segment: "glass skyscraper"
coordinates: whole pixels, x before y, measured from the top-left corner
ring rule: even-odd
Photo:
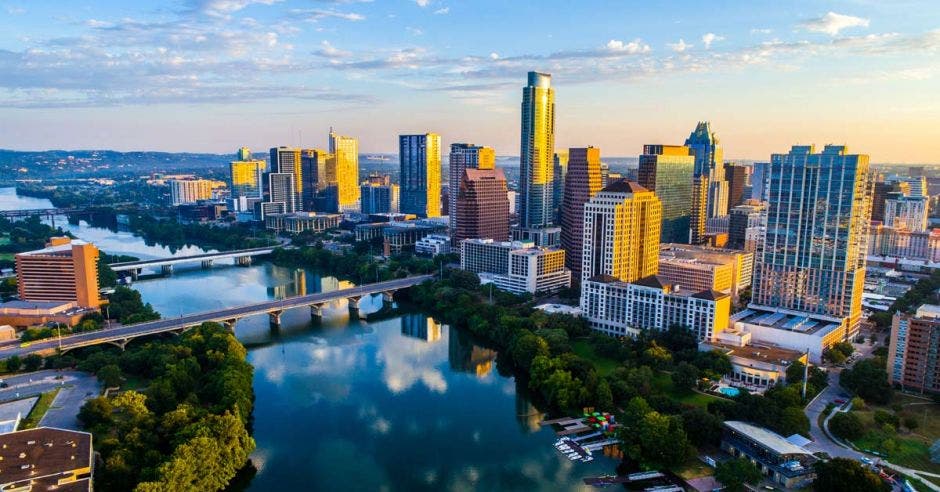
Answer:
[[[251,151],[246,147],[242,147],[236,154],[236,160],[230,163],[230,176],[232,195],[233,198],[239,198],[243,197],[252,198],[262,198],[262,186],[263,180],[262,176],[266,169],[266,164],[264,160],[258,160],[252,159]]]
[[[814,146],[794,146],[788,154],[773,154],[769,165],[768,190],[769,207],[765,240],[758,252],[754,272],[752,306],[785,309],[847,319],[847,334],[854,332],[861,314],[861,299],[865,276],[866,239],[870,214],[870,197],[868,191],[869,159],[867,155],[848,154],[845,146],[827,145],[821,153],[815,153]]]
[[[339,212],[359,211],[360,207],[359,169],[358,154],[358,140],[352,137],[337,135],[331,127],[329,134],[329,151],[334,161],[335,176],[337,191],[337,207]]]
[[[449,224],[451,231],[456,231],[457,201],[461,180],[466,169],[480,169],[489,170],[495,168],[495,150],[491,147],[487,147],[466,143],[453,143],[450,148],[449,161],[449,189],[448,200]]]
[[[420,135],[400,135],[399,140],[400,176],[400,212],[409,213],[424,217],[437,217],[441,215],[441,140],[440,135],[431,133]]]
[[[661,243],[688,243],[690,239],[690,221],[692,204],[695,157],[689,147],[668,145],[644,145],[643,154],[639,156],[638,183],[645,188],[656,193],[662,204],[662,218]]]
[[[728,184],[725,179],[723,161],[723,151],[717,136],[711,129],[709,121],[699,122],[684,144],[693,151],[695,158],[694,177],[707,177],[708,185],[706,208],[706,218],[720,217],[726,215],[728,210]]]
[[[539,228],[553,225],[553,184],[554,123],[554,91],[551,87],[551,75],[537,72],[528,72],[528,85],[523,88],[523,99],[521,107],[520,189],[519,218],[521,228]]]

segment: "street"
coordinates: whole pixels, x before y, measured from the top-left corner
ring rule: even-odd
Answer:
[[[60,388],[60,390],[47,413],[41,420],[39,425],[59,428],[79,430],[77,415],[79,410],[86,400],[98,396],[101,390],[100,384],[94,376],[85,372],[73,371],[44,370],[32,373],[15,375],[2,379],[10,386],[0,389],[0,402],[11,401],[38,395]]]

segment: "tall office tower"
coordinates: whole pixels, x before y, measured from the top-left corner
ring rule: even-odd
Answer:
[[[399,185],[391,183],[391,179],[389,175],[382,175],[378,173],[371,173],[367,180],[363,182],[360,187],[361,193],[361,213],[366,214],[389,213],[397,213],[399,210]]]
[[[332,155],[322,149],[302,149],[301,154],[301,180],[303,181],[301,199],[301,209],[306,211],[335,212],[339,211],[336,204],[320,204],[317,198],[322,198],[323,192],[328,186],[335,185],[336,179],[335,161]]]
[[[289,174],[293,175],[292,186],[293,197],[290,201],[295,205],[291,206],[284,202],[291,212],[300,210],[300,204],[303,193],[302,161],[301,156],[301,149],[282,146],[270,148],[270,173]],[[269,185],[271,181],[269,177]]]
[[[184,179],[180,180],[169,180],[168,182],[170,189],[170,205],[175,206],[186,204],[195,203],[201,200],[207,200],[212,198],[212,188],[210,180],[196,179]]]
[[[814,153],[814,146],[793,146],[788,154],[771,155],[769,182],[769,206],[765,241],[757,256],[754,273],[752,306],[794,310],[846,320],[844,335],[849,336],[856,331],[861,312],[861,302],[865,276],[866,242],[870,217],[869,176],[869,155],[849,155],[845,146],[827,145],[821,153]]]
[[[236,161],[249,161],[253,160],[251,151],[248,147],[242,146],[244,147],[239,148],[236,154]]]
[[[236,154],[236,159],[230,163],[230,181],[232,196],[234,198],[262,198],[263,194],[263,174],[266,169],[266,164],[264,160],[256,160],[252,159],[250,150],[246,147],[241,147]]]
[[[283,204],[283,209],[285,213],[292,213],[298,211],[296,188],[294,181],[296,176],[292,173],[277,173],[273,172],[268,174],[268,185],[269,195],[268,202]]]
[[[909,188],[908,196],[915,197],[925,197],[929,196],[928,188],[926,178],[922,175],[918,176],[903,178],[901,181],[908,184]]]
[[[753,164],[752,174],[750,178],[751,186],[751,194],[750,198],[763,201],[767,201],[766,193],[767,187],[767,180],[769,167],[769,163],[763,162],[757,162]]]
[[[421,135],[400,135],[399,140],[400,176],[400,212],[415,214],[421,217],[440,217],[441,203],[441,148],[441,136],[432,132]]]
[[[927,229],[928,221],[928,198],[921,196],[905,196],[899,192],[889,192],[884,202],[883,221],[885,226],[913,232],[922,232]]]
[[[728,248],[741,249],[753,252],[758,248],[763,233],[766,216],[766,203],[758,200],[748,200],[743,204],[732,208],[729,213]]]
[[[561,206],[563,202],[564,187],[568,165],[569,152],[563,151],[556,151],[553,158],[553,219],[556,224],[561,224]]]
[[[465,169],[495,169],[495,150],[491,147],[478,146],[467,143],[453,143],[450,148],[449,161],[448,205],[449,224],[451,231],[456,230],[457,200],[458,191]]]
[[[661,243],[689,243],[690,237],[691,201],[695,158],[688,147],[667,145],[644,145],[643,154],[639,156],[638,183],[645,188],[656,193],[662,204],[662,214]]]
[[[658,273],[658,264],[662,206],[655,194],[634,182],[620,180],[612,183],[592,197],[584,206],[584,228],[582,256],[582,282],[595,277],[612,277],[624,282],[631,282]]]
[[[888,382],[894,385],[901,385],[905,390],[940,394],[940,320],[940,306],[925,304],[918,307],[915,314],[898,313],[893,316],[887,362]]]
[[[93,244],[65,237],[52,237],[44,249],[21,253],[15,256],[19,300],[33,302],[75,302],[78,306],[86,308],[96,308],[100,306],[98,279],[98,265],[99,251]]]
[[[337,196],[337,208],[339,212],[356,212],[360,210],[359,161],[358,140],[353,137],[337,135],[330,127],[328,149],[334,160],[334,166],[336,178]]]
[[[708,177],[707,218],[719,217],[727,214],[728,206],[728,184],[725,178],[723,163],[723,151],[717,136],[711,129],[709,121],[699,122],[684,144],[693,151],[695,158],[695,166],[694,173],[696,177],[703,176]]]
[[[706,235],[707,213],[708,186],[709,182],[707,177],[703,176],[693,178],[690,208],[690,223],[689,242],[692,244],[705,244],[707,240]]]
[[[581,280],[581,268],[584,216],[584,206],[594,195],[602,189],[601,182],[601,172],[600,149],[593,147],[569,149],[568,169],[566,175],[565,191],[561,208],[562,220],[561,243],[565,253],[565,265],[572,273],[572,278],[576,284]]]
[[[509,237],[509,202],[505,177],[502,169],[479,169],[467,168],[453,194],[456,196],[455,212],[450,215],[454,219],[453,242],[458,246],[463,239],[492,239],[498,241],[506,241]]]
[[[744,190],[747,180],[748,167],[741,165],[736,165],[732,163],[724,163],[724,172],[728,186],[728,200],[727,209],[737,206],[743,203],[744,199]]]
[[[872,203],[871,220],[884,222],[885,202],[888,193],[896,191],[900,191],[895,183],[886,181],[883,174],[878,173],[873,175],[873,186]]]
[[[521,106],[520,190],[519,216],[521,228],[539,228],[553,225],[553,162],[555,117],[554,110],[554,91],[551,87],[551,75],[537,72],[528,72],[528,85],[523,88],[523,100]]]

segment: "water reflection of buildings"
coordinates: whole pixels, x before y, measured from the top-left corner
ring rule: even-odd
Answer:
[[[429,343],[438,341],[441,337],[442,325],[430,317],[419,314],[407,314],[401,317],[401,333],[406,336],[421,339]]]
[[[515,397],[516,417],[518,423],[522,431],[528,433],[536,432],[541,428],[542,414],[530,401],[527,388],[520,386],[520,380],[516,379]]]
[[[497,356],[497,352],[493,350],[473,344],[468,335],[455,329],[449,331],[449,362],[451,369],[457,372],[474,373],[478,377],[484,377],[492,371]]]
[[[322,276],[314,274],[309,274],[303,269],[274,268],[270,275],[278,284],[267,288],[268,295],[276,299],[281,299],[323,292],[330,292],[354,286],[351,282],[341,281],[331,276]]]

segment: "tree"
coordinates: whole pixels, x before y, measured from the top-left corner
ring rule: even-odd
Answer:
[[[887,374],[883,365],[876,359],[864,359],[855,364],[854,367],[843,370],[840,375],[840,385],[853,392],[867,401],[882,404],[889,404],[893,397],[893,389],[887,381]]]
[[[102,367],[96,373],[97,378],[107,387],[119,387],[123,381],[123,374],[119,366],[114,364],[110,364]]]
[[[6,367],[8,372],[18,372],[22,365],[22,362],[19,356],[13,355],[6,360]]]
[[[787,384],[792,384],[801,383],[804,379],[804,373],[806,366],[803,362],[799,361],[795,361],[786,369],[786,380]]]
[[[834,364],[838,365],[844,363],[847,358],[847,356],[840,351],[833,348],[825,349],[822,355],[823,359]]]
[[[721,419],[700,407],[692,407],[682,413],[683,426],[689,439],[692,444],[699,447],[709,445],[717,446],[719,444],[722,432],[722,426]]]
[[[892,488],[876,474],[862,466],[858,461],[845,458],[835,458],[827,461],[820,460],[814,466],[817,476],[813,485],[815,490],[830,492],[889,492]]]
[[[527,370],[536,356],[543,355],[549,355],[549,347],[545,340],[527,331],[523,331],[517,336],[513,340],[510,347],[510,352],[516,366]]]
[[[864,433],[864,425],[855,413],[851,412],[839,412],[830,419],[828,426],[830,431],[837,437],[844,440],[854,440],[860,438]]]
[[[98,397],[89,400],[80,408],[78,415],[78,419],[82,424],[85,429],[93,429],[99,426],[106,426],[110,424],[111,420],[111,416],[113,408],[108,398]]]
[[[26,356],[23,360],[23,367],[26,372],[31,372],[39,370],[43,365],[44,361],[42,357],[36,354],[31,354]]]
[[[697,368],[687,362],[680,362],[671,375],[672,381],[675,387],[681,391],[688,392],[695,386],[699,378],[699,372]]]
[[[739,492],[745,490],[745,484],[757,484],[763,477],[761,472],[749,459],[741,457],[741,458],[734,459],[718,463],[715,470],[715,479],[719,481],[725,488],[728,492]]]

